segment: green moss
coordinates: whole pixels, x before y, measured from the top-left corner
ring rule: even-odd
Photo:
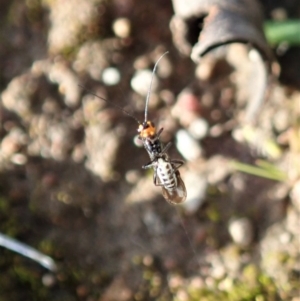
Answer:
[[[259,273],[257,266],[254,265],[254,264],[250,264],[246,266],[243,271],[243,279],[246,283],[255,285],[257,282],[257,280]]]
[[[220,301],[218,300],[227,301],[277,301],[279,297],[276,290],[276,287],[272,280],[267,276],[259,272],[256,266],[250,265],[244,269],[242,278],[232,283],[232,285],[228,286],[228,290],[226,289],[221,289],[218,284],[209,288],[189,288],[187,291],[188,301]],[[181,298],[175,297],[174,301],[175,300],[179,300]],[[227,280],[224,278],[220,283]],[[179,289],[184,290],[184,288],[179,288]],[[175,294],[176,297],[176,291]]]
[[[9,208],[8,204],[8,200],[6,198],[0,197],[0,214],[4,214],[4,215],[8,214]]]
[[[39,278],[37,278],[37,274],[30,269],[29,269],[18,262],[17,261],[14,265],[12,271],[11,269],[11,273],[14,273],[17,278],[18,278],[19,282],[25,284],[25,283],[29,283],[32,288],[36,287],[37,285],[37,280],[38,280],[39,284],[38,285],[40,285],[40,283]]]
[[[219,222],[221,220],[221,216],[219,210],[216,208],[212,206],[211,206],[207,209],[206,213],[209,220],[213,222]]]

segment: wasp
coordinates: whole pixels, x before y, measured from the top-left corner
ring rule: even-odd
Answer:
[[[154,66],[150,83],[146,99],[144,121],[140,122],[138,119],[116,103],[111,102],[80,85],[84,89],[92,95],[109,103],[121,110],[125,114],[134,119],[139,125],[137,130],[139,134],[139,139],[142,140],[144,146],[150,158],[151,162],[143,166],[144,169],[150,168],[154,169],[153,181],[156,186],[161,186],[163,195],[167,202],[171,204],[179,204],[184,202],[187,196],[185,185],[180,176],[179,167],[183,165],[183,161],[179,160],[171,160],[166,152],[170,145],[169,142],[162,151],[162,145],[160,140],[160,136],[164,128],[160,128],[158,132],[153,122],[148,119],[148,108],[152,86],[154,75],[159,62],[168,52],[165,52],[157,61]]]
[[[180,173],[178,169],[185,163],[181,160],[174,160],[170,159],[165,150],[171,145],[168,143],[162,152],[157,155],[151,162],[143,166],[144,170],[152,167],[154,169],[153,180],[155,186],[161,186],[162,190],[163,197],[171,204],[176,205],[183,203],[185,201],[187,194],[184,182],[181,178]]]
[[[121,110],[125,114],[134,119],[139,125],[137,130],[139,134],[138,138],[143,141],[143,145],[147,152],[151,160],[155,160],[156,156],[160,154],[162,150],[162,146],[160,140],[160,136],[164,128],[160,128],[158,133],[154,123],[148,119],[148,108],[151,92],[154,75],[157,68],[159,62],[168,52],[163,53],[156,62],[153,69],[149,88],[147,93],[145,106],[145,110],[144,121],[140,122],[138,119],[123,108],[117,104],[110,101],[104,98],[85,88],[84,86],[80,85],[79,86],[90,93],[92,95],[111,104]]]

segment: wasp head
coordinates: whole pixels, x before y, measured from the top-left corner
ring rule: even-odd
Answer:
[[[139,125],[138,129],[139,135],[141,138],[145,138],[152,137],[156,135],[156,128],[153,122],[149,121],[146,121]]]

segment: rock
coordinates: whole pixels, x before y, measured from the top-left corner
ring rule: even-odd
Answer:
[[[282,108],[276,112],[273,116],[273,120],[274,127],[278,132],[282,132],[286,130],[287,130],[290,125],[290,113],[288,109],[284,109]]]
[[[198,142],[185,130],[182,129],[177,132],[176,137],[176,145],[178,150],[181,154],[186,160],[191,161],[198,159],[201,155],[202,153],[202,149]]]
[[[28,120],[32,117],[32,109],[31,111],[32,102],[31,98],[38,88],[37,84],[37,80],[29,74],[23,74],[11,80],[7,87],[3,92],[1,96],[3,104],[6,109],[14,112],[18,115],[23,119]]]
[[[14,154],[13,154],[10,160],[11,160],[11,162],[17,165],[22,165],[26,164],[28,160],[27,161],[27,157],[24,154],[18,153]]]
[[[44,275],[43,274],[42,281],[42,282],[45,287],[52,287],[56,284],[56,280],[53,274],[49,273],[48,273]]]
[[[64,101],[66,105],[70,107],[74,107],[78,105],[80,100],[80,90],[78,78],[74,72],[66,66],[64,62],[57,62],[51,66],[48,76],[51,81],[58,84],[59,86],[59,90],[64,96]]]
[[[249,247],[252,242],[254,238],[254,232],[252,222],[247,218],[246,217],[242,218],[232,219],[229,223],[229,232],[233,240],[236,244],[241,246],[244,247]]]
[[[188,88],[187,88],[183,90],[182,90],[178,96],[177,99],[176,103],[173,107],[171,113],[173,117],[178,119],[180,124],[185,127],[189,127],[192,122],[193,121],[198,118],[200,111],[200,106],[198,97]]]
[[[141,176],[141,171],[139,170],[128,170],[125,175],[125,180],[126,178],[127,183],[131,184],[135,184],[140,180]]]
[[[294,185],[294,186],[290,194],[291,199],[292,203],[298,212],[300,212],[300,180],[298,180]]]
[[[24,133],[22,129],[18,128],[12,128],[10,132],[3,138],[1,143],[0,146],[0,151],[2,156],[5,157],[9,157],[16,153],[20,148],[21,146],[26,144],[27,139],[27,135]]]
[[[186,188],[187,192],[187,196],[186,200],[182,205],[188,213],[192,214],[192,213],[196,212],[203,203],[205,199],[207,186],[207,182],[206,177],[202,176],[204,175],[199,173],[193,172],[188,172],[184,174],[184,178],[183,178]]]
[[[82,45],[79,49],[76,57],[73,64],[73,67],[76,72],[80,73],[87,72],[91,78],[97,81],[101,80],[101,75],[104,69],[109,67],[108,63],[107,54],[104,47],[101,42],[97,41],[88,41]]]
[[[103,83],[109,86],[117,85],[120,81],[121,77],[119,70],[116,68],[110,67],[105,69],[104,68],[102,75],[102,79]]]
[[[151,90],[154,91],[157,89],[158,83],[157,76],[151,71],[147,69],[143,69],[145,70],[140,70],[136,72],[131,80],[131,86],[134,91],[140,95],[145,97],[147,94],[150,88],[150,83],[153,75],[153,79]]]
[[[117,36],[120,38],[127,38],[130,36],[131,30],[131,24],[129,19],[125,18],[119,18],[115,20],[113,24],[113,30],[116,36]]]
[[[298,212],[291,206],[290,205],[287,211],[286,222],[286,226],[287,230],[296,236],[300,237],[299,236],[300,223],[299,212]]]
[[[200,117],[192,121],[188,128],[189,133],[196,139],[200,140],[206,137],[208,133],[209,126],[207,121],[203,118],[200,118]]]
[[[81,37],[83,32],[87,31],[89,26],[92,26],[96,21],[98,17],[99,4],[98,0],[87,1],[83,0],[72,0],[68,1],[54,1],[46,2],[50,12],[50,29],[48,35],[49,52],[57,54],[62,52],[67,49],[71,49],[77,45]]]

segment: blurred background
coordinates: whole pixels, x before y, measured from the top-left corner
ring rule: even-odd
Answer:
[[[38,0],[12,1],[2,0],[0,4],[0,245],[0,301],[49,300],[125,301],[130,300],[229,300],[286,300],[299,301],[300,253],[299,227],[300,199],[300,20],[300,5],[298,0],[282,1],[204,1],[68,0]],[[181,206],[172,206],[164,200],[160,188],[153,184],[153,170],[143,170],[141,166],[151,161],[137,138],[137,120],[144,121],[145,101],[154,65],[160,56],[167,51],[154,75],[148,116],[162,131],[161,140],[164,145],[170,141],[172,145],[168,152],[172,159],[182,159],[186,162],[179,170],[187,190],[187,201]],[[134,117],[127,116],[115,104],[130,112]],[[89,90],[104,98],[106,102],[92,95]],[[51,264],[41,264],[44,255]]]

